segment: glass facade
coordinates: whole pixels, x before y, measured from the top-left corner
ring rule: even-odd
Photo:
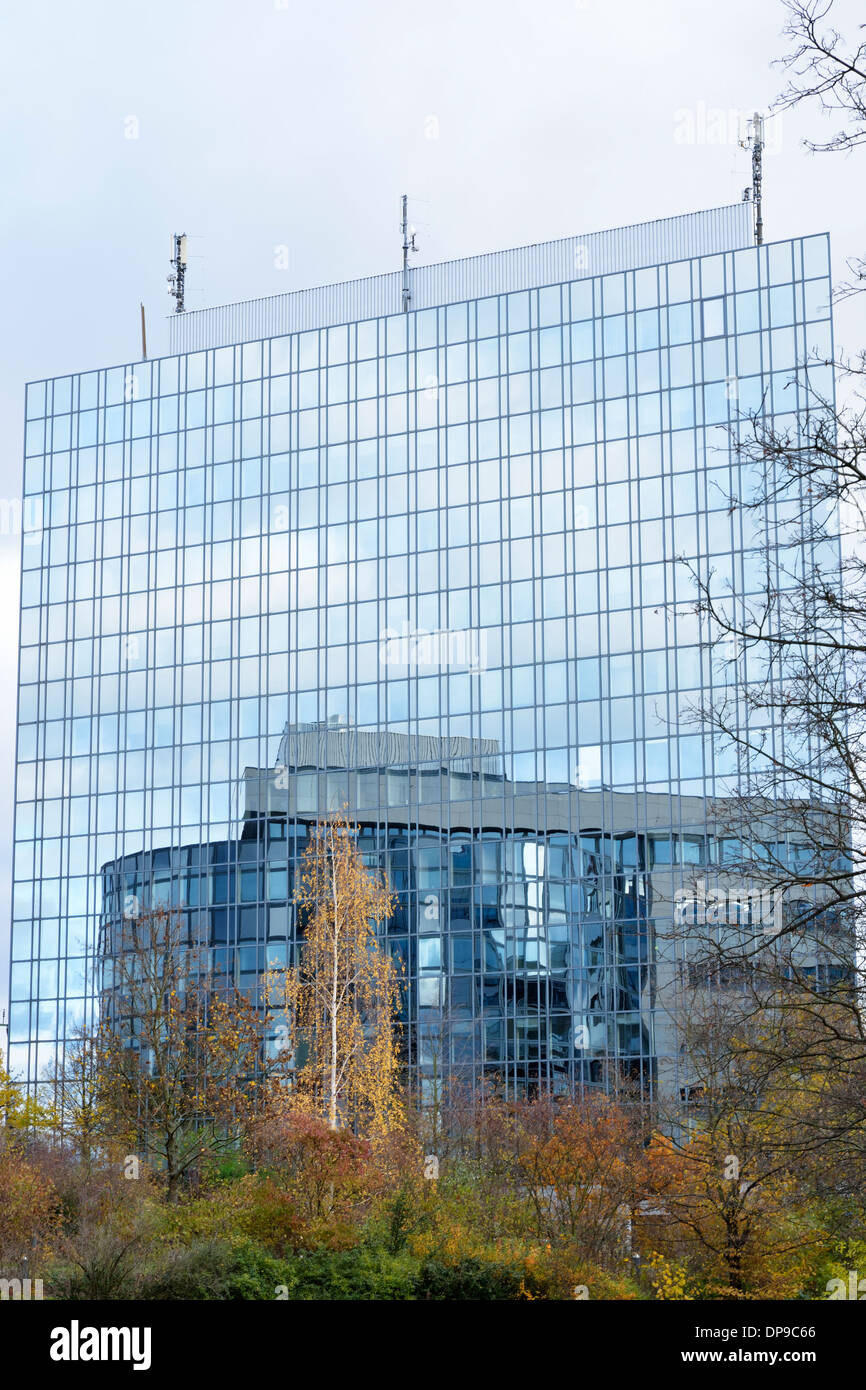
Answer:
[[[93,997],[92,965],[131,896],[180,907],[214,963],[252,992],[266,963],[292,958],[292,880],[311,823],[346,804],[369,862],[386,869],[400,900],[386,937],[406,961],[405,1039],[411,1077],[422,1087],[437,1070],[495,1074],[517,1089],[603,1084],[612,1067],[645,1085],[676,1070],[676,1048],[660,998],[676,971],[663,942],[684,871],[724,857],[706,808],[737,770],[686,717],[726,679],[703,647],[684,556],[726,594],[760,591],[760,521],[729,504],[744,486],[728,432],[740,414],[759,409],[796,428],[809,386],[833,394],[826,368],[802,366],[810,352],[831,357],[828,238],[820,236],[668,260],[505,291],[36,383],[27,388],[25,496],[11,993],[11,1066],[32,1079],[40,1076]]]

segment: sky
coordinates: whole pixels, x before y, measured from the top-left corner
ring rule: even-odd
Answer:
[[[423,264],[738,202],[750,177],[749,155],[736,144],[747,114],[769,108],[784,78],[770,63],[787,51],[782,0],[449,0],[411,6],[400,0],[332,0],[317,6],[295,0],[103,0],[41,0],[38,5],[7,5],[0,29],[3,199],[0,217],[3,329],[0,345],[0,500],[20,497],[25,381],[136,360],[140,354],[140,301],[146,305],[149,356],[167,352],[169,243],[172,232],[188,233],[187,308],[194,309],[397,269],[400,263],[399,198],[407,192]],[[864,151],[851,157],[808,154],[803,137],[823,138],[831,127],[815,108],[801,108],[768,122],[765,162],[765,240],[830,231],[836,279],[844,279],[846,259],[864,254]],[[20,536],[0,533],[0,1009],[6,997]],[[853,300],[837,315],[837,341],[850,350],[866,342],[862,303]],[[861,19],[853,0],[835,0],[835,26],[852,35]]]

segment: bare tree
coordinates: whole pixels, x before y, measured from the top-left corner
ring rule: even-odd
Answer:
[[[866,41],[842,34],[830,21],[834,0],[784,0],[787,20],[783,33],[791,42],[791,50],[777,61],[776,65],[788,73],[787,83],[774,104],[776,110],[790,109],[805,102],[817,102],[823,114],[839,123],[831,136],[823,141],[805,140],[806,148],[819,153],[850,153],[866,141]],[[849,264],[853,279],[851,283],[839,287],[838,294],[843,298],[862,289],[866,278],[866,258],[855,258]]]
[[[833,6],[833,0],[786,0],[787,21],[783,32],[792,42],[792,51],[778,60],[777,65],[790,73],[786,86],[775,103],[777,109],[789,108],[807,100],[816,100],[827,115],[838,117],[844,123],[828,140],[821,142],[806,141],[807,147],[815,152],[847,152],[866,141],[866,41],[848,40],[827,21]]]
[[[686,1108],[676,1101],[664,1116],[670,1158],[659,1187],[660,1233],[682,1251],[710,1285],[740,1296],[748,1290],[768,1293],[781,1280],[780,1296],[800,1286],[802,1252],[824,1239],[820,1223],[802,1220],[814,1197],[818,1172],[832,1172],[837,1153],[824,1126],[815,1124],[827,1075],[810,1071],[801,1057],[799,1067],[789,1054],[787,1034],[791,1026],[792,1010],[758,1009],[747,992],[720,992],[713,979],[691,990],[688,1007],[678,1018],[682,1046],[689,1059],[691,1075]],[[802,1020],[804,1038],[810,1021]]]
[[[712,657],[713,693],[694,716],[715,741],[723,771],[712,813],[717,840],[728,848],[717,866],[717,881],[748,880],[784,900],[783,916],[771,926],[737,919],[687,932],[691,973],[738,997],[739,1007],[756,1018],[779,1020],[766,1030],[759,1051],[765,1087],[781,1074],[808,1078],[823,1096],[800,1139],[814,1150],[841,1143],[858,1155],[866,1143],[866,1114],[853,1102],[866,1064],[866,1027],[863,1016],[863,947],[866,936],[866,534],[866,354],[834,360],[829,345],[789,373],[790,414],[783,393],[737,421],[731,432],[740,482],[728,505],[741,528],[751,582],[721,585],[708,567],[690,566],[704,638]],[[815,151],[856,150],[866,139],[866,44],[845,44],[838,31],[824,26],[832,4],[792,0],[786,6],[794,52],[780,61],[792,76],[778,103],[785,107],[812,100],[843,117],[846,127],[827,142],[809,145]]]

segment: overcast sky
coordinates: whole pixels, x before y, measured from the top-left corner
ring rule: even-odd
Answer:
[[[449,0],[413,5],[397,0],[153,0],[135,6],[112,0],[6,5],[0,55],[4,139],[2,241],[4,331],[0,369],[0,498],[20,496],[24,383],[28,380],[134,360],[139,354],[139,300],[146,304],[150,356],[166,351],[168,245],[173,230],[190,234],[187,306],[192,309],[395,269],[399,264],[399,195],[409,192],[422,264],[736,202],[750,178],[748,155],[737,147],[738,117],[770,104],[783,79],[769,64],[786,49],[780,0]],[[863,253],[864,152],[851,158],[808,155],[800,142],[829,128],[817,111],[804,109],[771,122],[765,164],[765,239],[830,230],[837,279],[848,257]],[[0,1002],[5,1001],[17,632],[18,537],[0,535]],[[859,304],[837,318],[839,336],[849,347],[866,341]],[[859,6],[836,0],[837,26],[853,34]]]

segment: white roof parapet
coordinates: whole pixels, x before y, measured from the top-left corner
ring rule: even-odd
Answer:
[[[413,267],[411,272],[412,310],[417,310],[489,296],[753,246],[753,209],[750,203],[738,203],[705,211],[450,261]],[[399,313],[401,309],[402,278],[399,270],[385,274],[174,315],[169,317],[169,352],[175,354],[274,337]]]

